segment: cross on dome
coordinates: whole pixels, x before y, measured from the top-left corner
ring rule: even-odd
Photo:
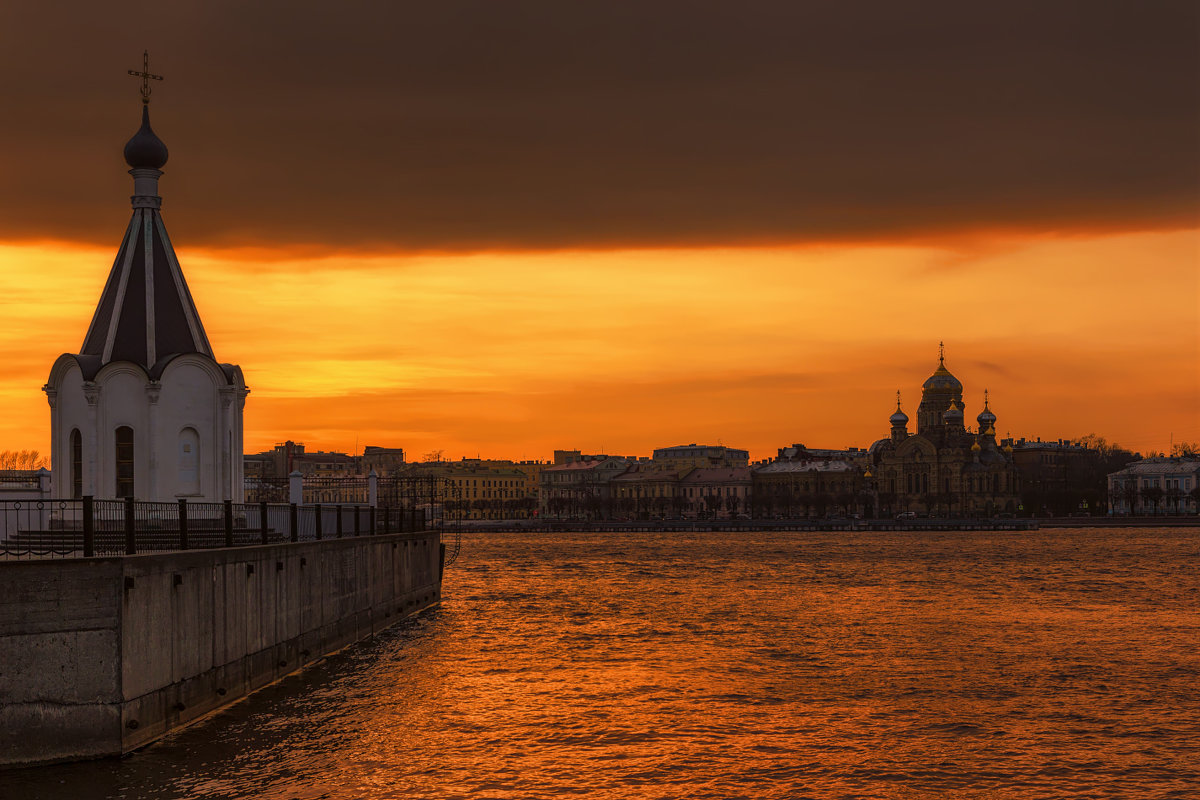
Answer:
[[[149,72],[148,57],[148,50],[144,52],[144,62],[142,71],[127,70],[128,75],[142,78],[142,86],[140,91],[143,103],[148,104],[150,100],[151,90],[149,80],[164,80],[163,76],[153,74]]]

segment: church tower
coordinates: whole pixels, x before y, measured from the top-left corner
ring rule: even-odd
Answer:
[[[124,155],[134,179],[132,215],[79,353],[62,355],[55,361],[44,389],[51,408],[51,458],[56,496],[63,498],[91,495],[100,498],[129,497],[150,501],[243,501],[243,412],[247,390],[240,367],[217,362],[163,223],[158,185],[169,151],[150,126],[148,79],[157,77],[143,71],[143,102],[141,127],[125,146]]]
[[[961,427],[963,410],[965,406],[962,400],[963,385],[946,367],[944,361],[944,344],[939,342],[939,364],[936,370],[924,383],[922,389],[922,399],[917,410],[917,434],[932,440],[939,448],[947,443],[947,428],[955,426]],[[958,413],[950,415],[950,420],[946,418],[947,412],[953,407]]]

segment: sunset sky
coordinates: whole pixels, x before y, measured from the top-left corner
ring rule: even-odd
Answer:
[[[964,383],[969,424],[989,389],[1000,435],[1067,439],[1094,432],[1142,452],[1200,438],[1200,23],[1194,2],[1117,3],[533,2],[479,1],[450,3],[128,3],[119,14],[97,3],[30,4],[0,11],[4,105],[0,152],[0,449],[49,449],[49,411],[40,389],[57,354],[78,351],[128,220],[132,184],[120,152],[140,121],[139,81],[125,75],[149,48],[155,83],[151,120],[172,154],[160,184],[165,220],[218,359],[241,364],[252,391],[245,410],[248,453],[289,438],[326,450],[374,444],[458,456],[548,458],[555,447],[638,455],[671,444],[723,442],[764,458],[783,445],[865,446],[886,434],[897,388],[911,417],[944,339],[948,366]]]

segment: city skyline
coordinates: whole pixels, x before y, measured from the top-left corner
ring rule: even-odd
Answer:
[[[1165,2],[1147,10],[1012,7],[1002,19],[937,4],[925,16],[886,11],[863,29],[838,12],[761,4],[734,25],[714,6],[675,18],[665,5],[628,20],[615,10],[538,7],[524,19],[484,10],[373,12],[372,22],[328,19],[302,3],[260,49],[256,36],[276,21],[249,11],[243,26],[213,40],[230,8],[176,7],[130,21],[45,65],[40,81],[12,85],[5,143],[0,248],[3,449],[49,449],[48,412],[40,388],[56,355],[78,349],[128,219],[128,186],[119,148],[137,127],[137,85],[123,73],[151,49],[155,129],[172,150],[161,184],[165,217],[218,359],[243,365],[252,392],[246,410],[246,452],[256,452],[285,437],[340,451],[369,443],[466,456],[536,458],[559,448],[632,453],[689,441],[723,441],[763,458],[787,443],[862,447],[885,435],[897,388],[914,405],[942,339],[972,419],[990,389],[999,434],[1056,439],[1098,434],[1136,451],[1168,450],[1171,441],[1200,439],[1200,323],[1197,200],[1194,8]],[[9,49],[10,72],[37,58],[46,40],[35,35]],[[39,9],[10,10],[12,29],[42,30]],[[63,26],[104,25],[101,12],[82,5]],[[447,54],[437,50],[451,31],[462,34]],[[384,49],[389,31],[411,46]]]

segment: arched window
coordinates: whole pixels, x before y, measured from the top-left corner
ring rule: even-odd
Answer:
[[[134,434],[133,429],[127,426],[121,426],[115,430],[115,473],[116,477],[115,492],[117,498],[134,497],[135,484],[134,479]]]
[[[77,499],[82,498],[83,469],[82,446],[82,439],[80,431],[76,428],[71,431],[70,441],[71,474],[72,498]]]
[[[200,494],[199,465],[199,436],[195,429],[188,427],[181,431],[179,437],[178,468],[178,491],[182,494]]]

